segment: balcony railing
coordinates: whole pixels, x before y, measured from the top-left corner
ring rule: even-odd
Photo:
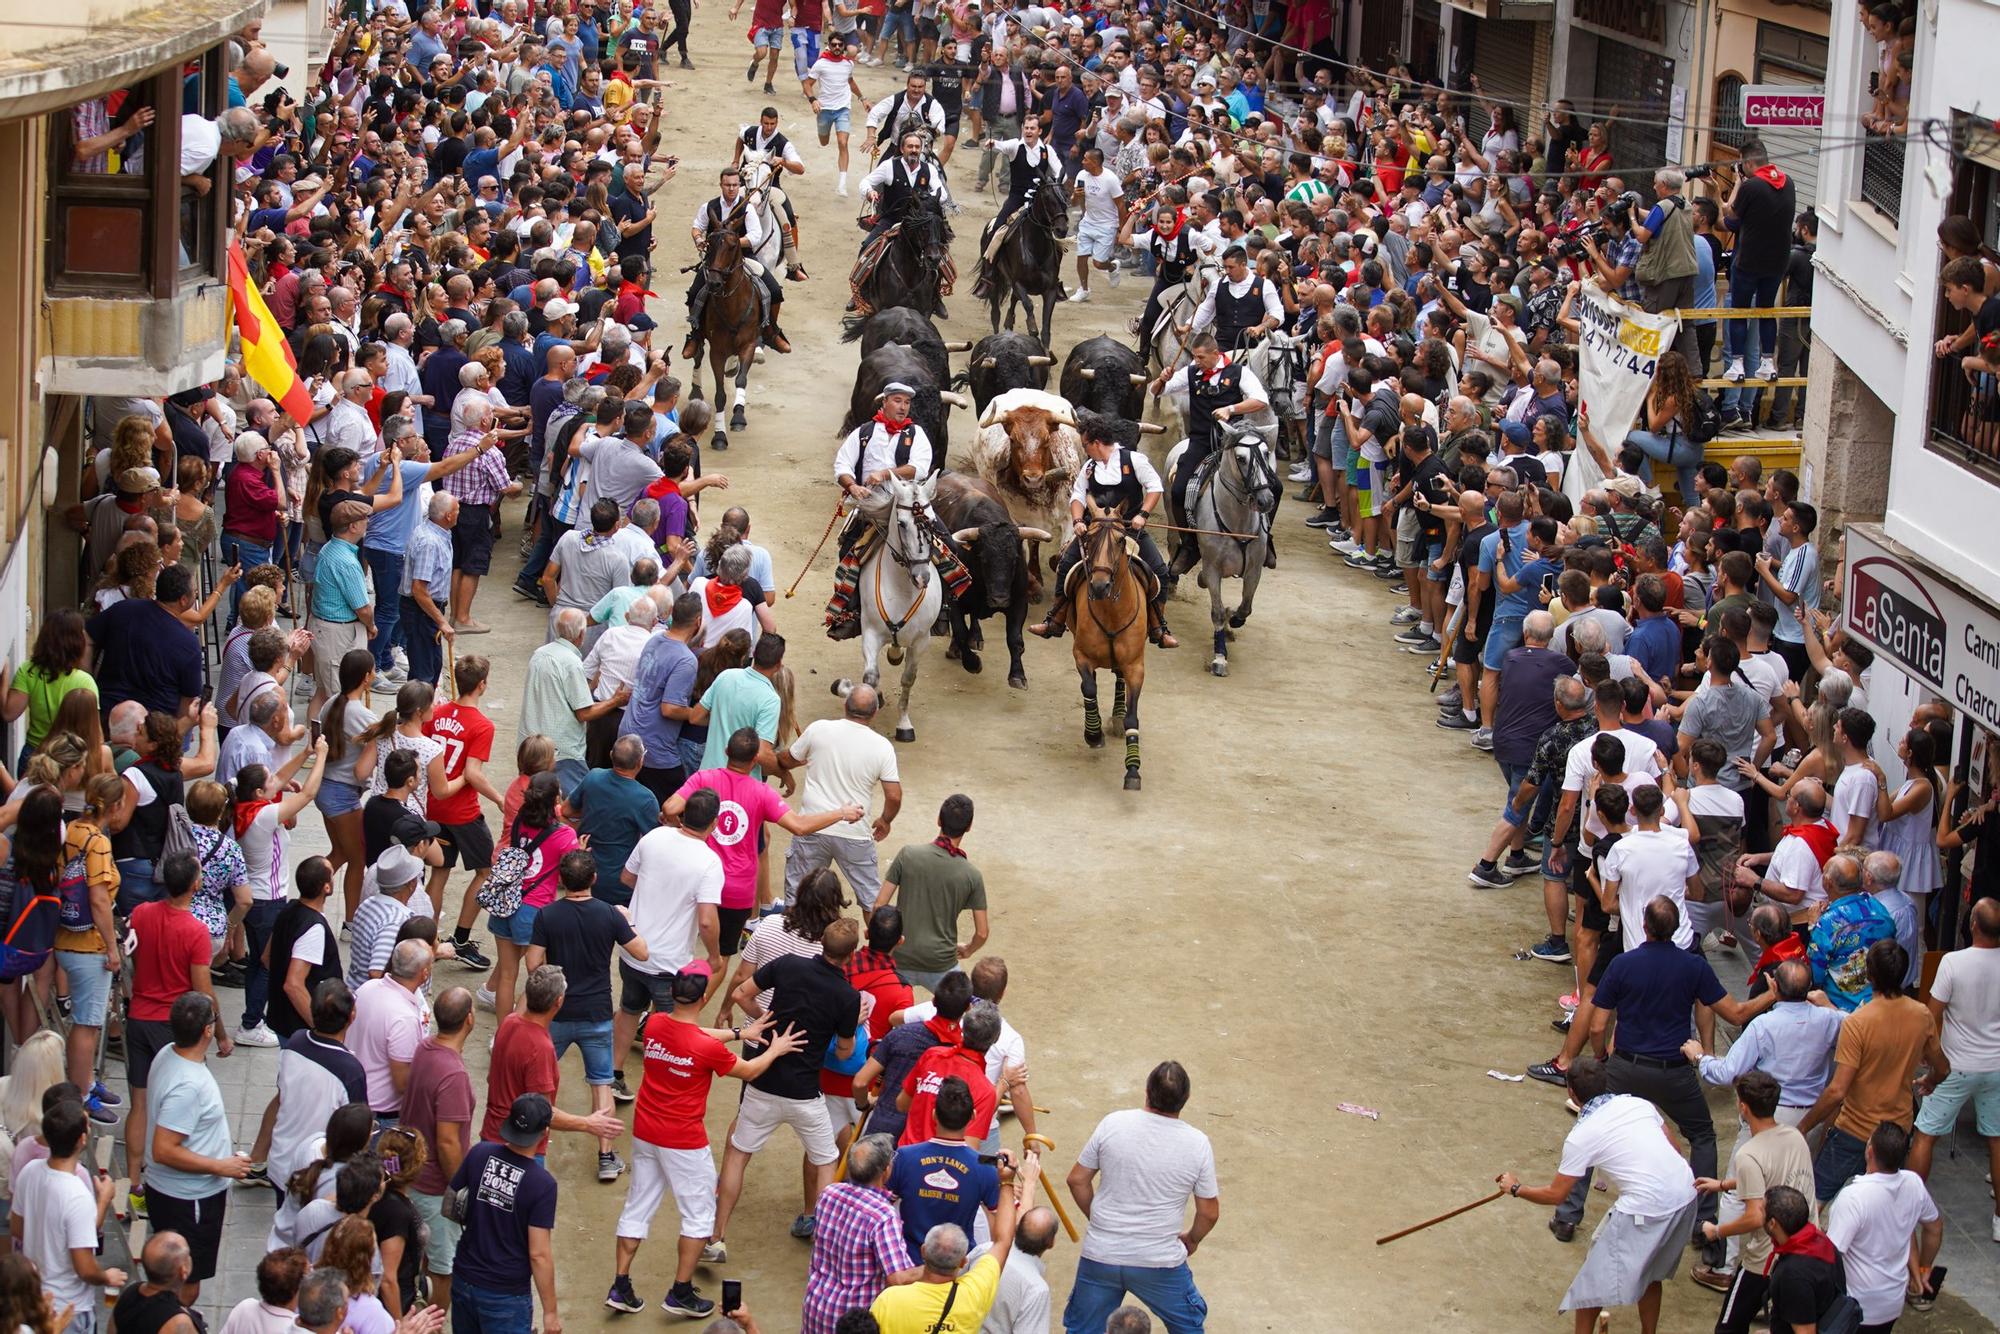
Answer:
[[[1871,136],[1864,145],[1860,197],[1893,221],[1899,218],[1908,143],[1904,138],[1897,136],[1879,137]]]
[[[2000,378],[1986,373],[1969,379],[1961,368],[1961,353],[1936,359],[1932,379],[1929,420],[1931,444],[1941,451],[1984,468],[2000,465]],[[1936,337],[1951,338],[1971,324],[1970,316],[1940,302]],[[1967,351],[1978,352],[1975,342]]]

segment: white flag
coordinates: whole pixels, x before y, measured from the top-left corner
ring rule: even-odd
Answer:
[[[1614,462],[1645,401],[1657,369],[1659,355],[1673,345],[1681,322],[1676,314],[1652,314],[1605,292],[1595,278],[1586,281],[1574,308],[1581,321],[1579,371],[1582,411],[1589,414],[1592,433]],[[1575,503],[1604,481],[1604,473],[1581,438],[1563,474],[1563,491]]]

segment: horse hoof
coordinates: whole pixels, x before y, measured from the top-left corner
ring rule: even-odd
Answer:
[[[892,644],[884,650],[884,656],[891,666],[899,665],[903,662],[905,655],[903,648],[899,645]]]
[[[1011,688],[1024,690],[1028,684],[1024,672],[1017,671],[1009,674],[1008,684]]]
[[[902,727],[895,730],[894,738],[897,742],[908,743],[915,742],[916,734],[913,728]]]
[[[689,396],[692,401],[699,401],[703,399],[704,395],[701,386],[697,383],[690,385]]]
[[[730,420],[730,429],[734,431],[743,431],[747,429],[747,416],[743,408],[739,406],[733,410]]]
[[[1105,739],[1102,733],[1092,734],[1086,731],[1084,738],[1088,747],[1095,749],[1102,749],[1105,744]]]
[[[837,697],[844,698],[850,693],[853,685],[852,681],[847,678],[837,678],[830,684],[830,692]]]
[[[1141,791],[1141,778],[1138,770],[1128,770],[1124,778],[1123,789],[1127,791]]]
[[[1229,673],[1228,662],[1226,658],[1219,657],[1212,660],[1210,667],[1210,673],[1217,677],[1227,677]]]
[[[711,433],[710,448],[719,451],[727,451],[730,446],[728,433],[718,430]]]
[[[968,673],[977,675],[983,672],[983,662],[977,653],[968,647],[962,655],[962,664]]]
[[[1249,617],[1249,611],[1239,611],[1229,617],[1229,626],[1233,629],[1240,629],[1246,624]]]

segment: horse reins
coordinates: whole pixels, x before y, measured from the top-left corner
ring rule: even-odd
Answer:
[[[922,604],[922,589],[918,588],[916,597],[901,619],[892,618],[885,605],[882,594],[882,564],[879,560],[876,564],[873,590],[877,611],[890,635],[890,646],[900,648],[900,630],[908,624]],[[907,571],[913,571],[921,561],[900,551],[895,540],[896,511],[904,507],[892,500],[887,523],[881,533],[884,553]],[[913,504],[910,509],[920,537],[924,535],[924,516],[921,504]]]
[[[1129,554],[1126,558],[1127,581],[1138,585],[1137,608],[1127,620],[1115,629],[1108,627],[1094,609],[1094,603],[1100,599],[1090,596],[1087,587],[1083,601],[1093,623],[1108,641],[1114,642],[1144,614],[1147,604],[1143,586],[1131,575]],[[1106,524],[1129,531],[1129,524],[1114,515],[1102,515],[1090,521],[1092,525]],[[1098,567],[1093,560],[1087,569],[1087,574],[1096,574]],[[1105,568],[1108,578],[1113,572],[1113,567],[1108,564]],[[1123,539],[1122,535],[1118,543],[1122,549]]]

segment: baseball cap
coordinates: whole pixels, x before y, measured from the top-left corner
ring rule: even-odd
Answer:
[[[377,886],[384,889],[392,889],[414,883],[423,873],[423,864],[403,846],[393,844],[376,859],[375,866]]]
[[[140,495],[161,487],[161,476],[157,469],[150,467],[139,467],[124,470],[117,474],[114,480],[118,489],[127,495]]]
[[[684,1003],[699,1001],[704,997],[713,974],[711,967],[705,959],[694,959],[685,965],[673,976],[671,985],[676,1001]]]
[[[542,310],[545,320],[552,322],[576,314],[580,308],[577,304],[564,300],[560,296],[547,301]]]
[[[506,1143],[517,1149],[531,1149],[540,1143],[552,1121],[552,1107],[548,1098],[540,1093],[526,1093],[515,1099],[506,1118],[499,1127],[499,1134]]]
[[[397,817],[391,829],[391,837],[406,848],[421,842],[438,838],[442,827],[439,823],[415,815],[404,809]]]
[[[1638,478],[1623,474],[1607,479],[1604,483],[1604,489],[1619,495],[1629,500],[1639,494],[1642,488]]]
[[[1498,303],[1508,305],[1517,316],[1522,315],[1524,308],[1524,304],[1519,296],[1512,292],[1504,292],[1496,295],[1494,299]]]

